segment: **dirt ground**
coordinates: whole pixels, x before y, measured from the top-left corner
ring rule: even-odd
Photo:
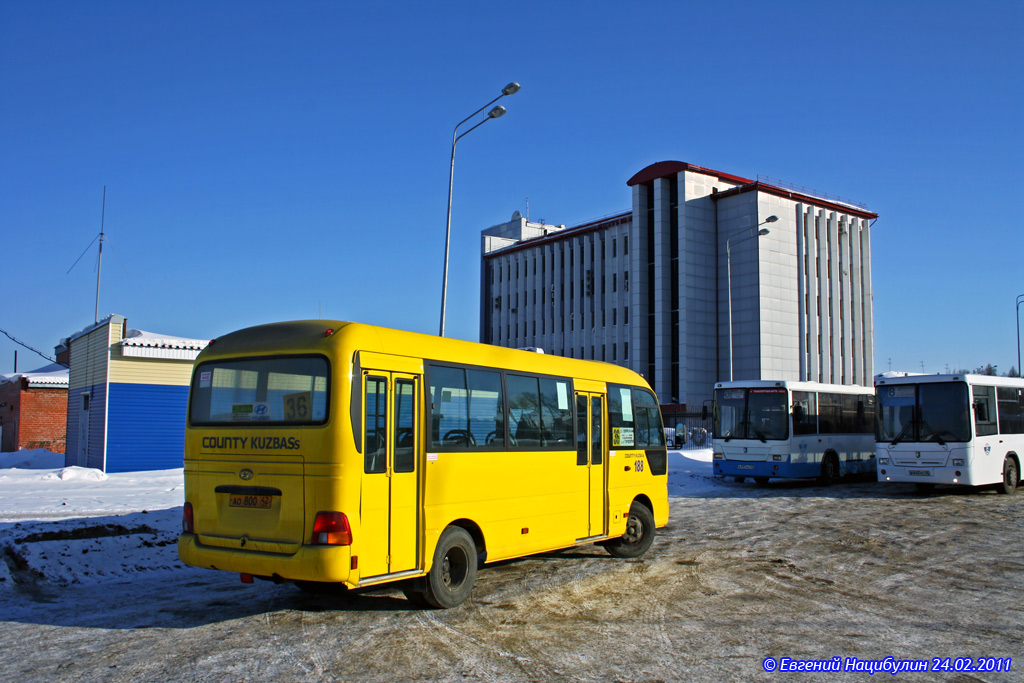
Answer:
[[[482,568],[471,599],[459,609],[432,612],[413,608],[395,589],[329,598],[307,595],[290,586],[240,585],[237,576],[200,570],[175,573],[170,578],[0,597],[0,681],[581,681],[868,680],[892,674],[765,671],[786,658],[824,660],[927,660],[951,658],[1012,658],[1010,672],[901,672],[899,681],[1024,681],[1024,611],[1021,606],[1024,549],[1017,536],[1024,523],[1024,491],[1012,496],[949,488],[921,497],[910,486],[857,482],[825,488],[807,483],[780,483],[764,488],[728,482],[708,496],[671,498],[671,520],[645,558],[617,560],[598,547],[586,547]]]

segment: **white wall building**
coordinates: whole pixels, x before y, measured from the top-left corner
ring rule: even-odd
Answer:
[[[873,344],[869,227],[877,214],[852,204],[675,161],[651,164],[631,178],[632,211],[570,228],[531,222],[516,212],[510,221],[482,231],[481,336],[482,342],[512,347],[539,347],[554,354],[612,362],[637,370],[650,381],[663,404],[686,404],[691,411],[711,397],[714,382],[730,379],[783,379],[871,385]]]

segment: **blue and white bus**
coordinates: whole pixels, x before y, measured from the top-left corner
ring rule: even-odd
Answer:
[[[875,472],[874,420],[875,416],[875,390],[868,387],[793,381],[753,380],[716,383],[714,396],[713,471],[716,476],[733,476],[738,483],[751,476],[758,484],[765,484],[772,478],[815,478],[827,485],[843,475]]]
[[[878,402],[877,425],[878,480],[882,482],[907,482],[916,484],[919,490],[928,491],[938,484],[979,486],[994,485],[1002,493],[1012,493],[1019,485],[1024,443],[1024,379],[966,374],[942,374],[876,378]]]

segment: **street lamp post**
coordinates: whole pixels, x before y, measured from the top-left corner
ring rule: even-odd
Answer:
[[[491,119],[498,118],[506,113],[505,107],[499,105],[491,109],[481,121],[469,129],[460,134],[458,132],[459,127],[496,102],[503,97],[514,94],[520,90],[520,84],[513,82],[507,85],[502,89],[501,94],[461,121],[456,125],[453,134],[448,201],[446,234],[441,304],[439,336],[444,337],[445,325],[446,300],[451,224],[451,214],[455,153],[457,141]]]
[[[728,298],[728,327],[729,349],[729,381],[733,381],[733,336],[732,313],[731,274],[731,248],[730,241],[738,235],[733,235],[727,239],[727,276]],[[762,228],[755,233],[747,234],[740,238],[738,241],[749,238],[767,235],[770,231],[766,228]],[[753,227],[755,230],[764,224],[776,222],[778,218],[775,214],[767,218],[762,222]]]
[[[1024,303],[1024,294],[1019,294],[1016,299],[1016,309],[1017,331],[1017,341],[1018,361],[1017,370],[1018,376],[1024,376],[1024,372],[1021,371],[1021,356],[1020,333],[1020,317],[1019,312],[1021,304]]]

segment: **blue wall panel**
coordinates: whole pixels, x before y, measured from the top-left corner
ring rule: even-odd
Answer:
[[[117,472],[183,468],[184,438],[189,386],[177,386],[112,383],[109,387],[109,409],[106,472]]]

